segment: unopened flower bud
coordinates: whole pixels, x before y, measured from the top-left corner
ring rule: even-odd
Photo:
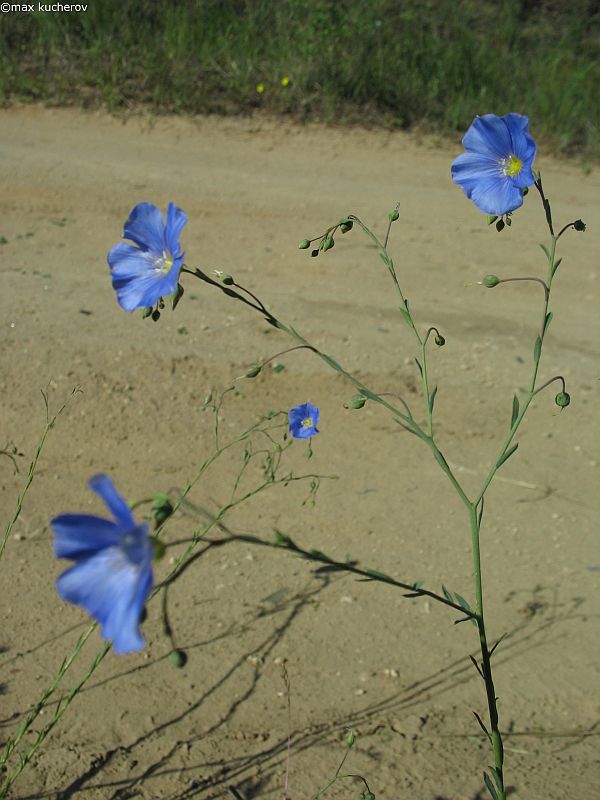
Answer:
[[[246,371],[245,376],[245,377],[249,378],[253,378],[257,376],[261,371],[263,366],[259,364],[255,364]]]
[[[570,403],[570,395],[566,392],[561,392],[556,395],[555,400],[556,405],[562,408],[566,408]]]
[[[438,334],[437,334],[434,341],[437,346],[441,347],[445,345],[445,339],[442,335]]]
[[[160,318],[160,311],[157,309],[156,309],[152,311],[151,316],[152,320],[155,322],[159,320]]]
[[[183,668],[187,662],[187,656],[184,650],[176,649],[171,651],[169,655],[169,660],[174,667],[178,668]]]
[[[334,247],[335,242],[332,236],[328,234],[324,238],[322,244],[322,248],[323,252],[325,252],[330,249]]]
[[[160,525],[173,514],[174,508],[168,497],[165,495],[158,494],[154,499],[152,507],[152,517],[154,520],[157,527]]]
[[[153,556],[153,560],[157,561],[161,560],[164,556],[166,551],[166,547],[164,543],[159,539],[155,537],[151,537],[151,541]]]
[[[574,229],[579,232],[582,232],[586,230],[586,225],[581,219],[577,219],[573,224]]]
[[[356,736],[355,732],[351,730],[352,731],[349,731],[346,737],[346,743],[349,749],[350,748],[354,745],[354,744],[356,740]]]
[[[304,239],[299,243],[298,248],[301,249],[308,249],[310,246],[310,242],[308,239]]]
[[[496,227],[497,232],[501,232],[504,228],[505,226],[505,222],[501,219],[499,219],[496,223],[495,227]]]
[[[494,275],[488,275],[483,278],[482,284],[488,288],[494,288],[500,282],[498,277]]]
[[[311,252],[311,257],[317,257],[319,254],[319,249],[313,249]]]
[[[145,307],[141,309],[141,313],[142,319],[144,319],[152,315],[153,309],[152,307]]]
[[[398,220],[399,218],[399,212],[396,208],[388,213],[388,218],[390,222],[394,222]]]
[[[363,408],[365,404],[367,399],[364,395],[357,394],[353,396],[345,406],[347,408],[353,409],[357,410]]]
[[[344,220],[340,225],[340,229],[343,234],[344,234],[352,230],[353,226],[353,221],[351,220]]]

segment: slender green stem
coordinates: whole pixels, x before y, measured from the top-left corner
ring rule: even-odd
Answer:
[[[26,481],[22,491],[18,496],[15,510],[11,518],[6,527],[0,546],[0,558],[4,551],[11,532],[22,511],[23,503],[34,478],[38,462],[42,452],[47,436],[58,418],[67,407],[74,396],[82,390],[77,386],[73,390],[67,400],[51,418],[49,412],[48,398],[46,393],[42,391],[45,409],[45,425],[37,447],[32,460],[30,464]]]
[[[505,796],[503,777],[503,746],[500,731],[496,697],[485,625],[480,547],[480,523],[475,504],[470,509],[470,518],[472,549],[473,572],[476,602],[477,622],[482,660],[481,665],[481,673],[485,683],[490,729],[489,735],[494,755],[495,768],[499,779],[498,800],[505,800]]]

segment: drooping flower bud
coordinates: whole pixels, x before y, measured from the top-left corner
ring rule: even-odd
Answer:
[[[344,234],[352,230],[353,226],[353,221],[351,220],[344,220],[340,225],[340,229],[343,234]]]
[[[574,229],[579,232],[584,232],[586,229],[586,225],[581,219],[577,219],[573,224]]]
[[[396,209],[394,209],[388,213],[388,218],[390,222],[394,222],[398,220],[399,218],[399,211]]]
[[[570,395],[564,391],[557,394],[555,398],[555,404],[561,408],[566,408],[570,403]]]
[[[444,337],[440,334],[437,334],[434,340],[436,345],[440,347],[444,346],[446,341]]]
[[[482,284],[488,288],[494,288],[500,282],[498,277],[494,275],[487,275],[482,279]]]
[[[496,227],[497,232],[501,232],[504,228],[505,227],[505,223],[503,219],[499,219],[496,223],[495,227]]]
[[[308,239],[304,239],[299,243],[298,248],[301,249],[308,249],[310,246],[310,242]]]
[[[358,410],[363,408],[367,400],[365,396],[360,394],[356,394],[348,401],[348,403],[344,404],[346,408]]]
[[[334,238],[329,234],[324,237],[322,244],[322,248],[323,252],[325,252],[330,249],[334,247],[335,243]]]

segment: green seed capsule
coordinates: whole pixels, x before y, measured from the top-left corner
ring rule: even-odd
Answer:
[[[355,394],[346,405],[346,407],[357,410],[363,408],[368,398],[360,394]]]
[[[260,364],[256,364],[248,369],[245,374],[245,377],[249,378],[253,378],[257,376],[261,371],[262,370],[262,366]]]
[[[169,660],[174,667],[178,668],[183,668],[187,662],[187,655],[183,650],[175,649],[169,655]]]
[[[308,249],[310,246],[310,241],[306,239],[304,239],[299,243],[298,248],[301,249]]]
[[[570,395],[565,392],[561,392],[556,395],[555,400],[556,405],[562,408],[566,408],[570,403]]]
[[[483,278],[482,284],[488,288],[494,288],[500,282],[498,277],[494,275],[488,275]]]
[[[388,219],[392,222],[396,222],[399,218],[399,212],[396,208],[388,213]]]

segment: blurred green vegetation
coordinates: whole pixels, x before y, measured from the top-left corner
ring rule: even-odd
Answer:
[[[157,112],[238,114],[258,109],[328,122],[394,126],[450,134],[464,131],[476,114],[515,111],[529,115],[533,135],[544,138],[560,152],[578,152],[590,157],[600,157],[600,12],[597,0],[497,0],[202,0],[88,0],[86,13],[4,13],[0,19],[0,102],[19,100],[107,107],[111,110],[148,105]]]

